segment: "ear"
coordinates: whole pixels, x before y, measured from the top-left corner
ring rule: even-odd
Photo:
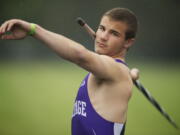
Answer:
[[[131,39],[127,39],[124,47],[128,49],[129,48],[134,44],[135,40],[135,38],[129,38]]]

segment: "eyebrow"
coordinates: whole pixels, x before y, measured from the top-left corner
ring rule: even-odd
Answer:
[[[111,32],[117,34],[119,37],[121,34],[121,33],[117,31],[112,29],[111,31],[110,29]]]
[[[106,27],[100,24],[99,27],[101,27],[105,28]]]
[[[110,29],[110,32],[117,34],[119,37],[121,34],[121,33],[113,29]],[[105,28],[106,27],[100,24],[99,27]]]

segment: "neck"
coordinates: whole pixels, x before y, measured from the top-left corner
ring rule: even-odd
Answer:
[[[124,51],[120,53],[112,56],[111,57],[115,59],[119,59],[125,62],[126,51]]]

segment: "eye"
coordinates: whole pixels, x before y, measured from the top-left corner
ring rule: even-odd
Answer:
[[[115,31],[111,31],[111,34],[114,36],[119,37],[120,35],[120,33]]]
[[[105,27],[101,25],[97,28],[100,29],[98,30],[105,31]]]

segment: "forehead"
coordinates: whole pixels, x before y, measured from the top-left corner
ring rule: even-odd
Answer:
[[[110,30],[114,30],[120,33],[124,33],[123,32],[125,33],[127,29],[127,27],[128,27],[126,23],[122,21],[118,21],[114,20],[107,16],[103,16],[100,22],[100,25],[104,26],[105,28]]]

